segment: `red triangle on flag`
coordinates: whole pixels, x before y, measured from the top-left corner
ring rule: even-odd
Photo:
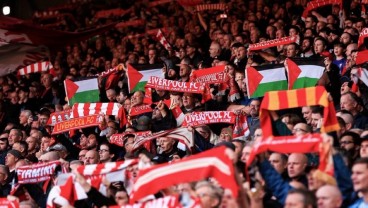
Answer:
[[[128,89],[130,93],[139,82],[142,79],[143,75],[144,74],[142,74],[132,66],[129,63],[127,66],[127,71],[128,85]]]
[[[299,76],[301,72],[301,70],[297,64],[293,61],[290,59],[286,59],[285,61],[286,63],[288,75],[289,84],[288,88],[289,90],[293,89],[293,86],[295,82]]]
[[[72,81],[68,79],[65,79],[64,83],[65,87],[66,95],[69,101],[72,97],[73,97],[79,88],[79,86],[77,85]]]
[[[255,92],[263,78],[262,74],[261,74],[253,67],[249,67],[245,70],[247,70],[247,76],[248,84],[247,82],[248,88],[248,95],[250,96]]]

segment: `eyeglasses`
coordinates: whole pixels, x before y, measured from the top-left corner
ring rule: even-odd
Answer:
[[[230,136],[230,134],[226,133],[221,133],[220,136]]]
[[[104,149],[100,149],[98,152],[100,153],[107,152],[110,150]]]
[[[355,143],[352,141],[342,141],[341,140],[340,145],[345,145]]]

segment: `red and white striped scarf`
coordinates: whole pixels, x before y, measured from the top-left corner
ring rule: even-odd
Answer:
[[[54,67],[52,65],[50,61],[43,61],[45,62],[40,62],[32,64],[18,70],[18,75],[24,75],[34,73],[45,72]]]
[[[86,165],[78,167],[77,171],[81,174],[86,177],[87,181],[94,187],[99,190],[103,192],[105,191],[102,182],[102,178],[105,177],[109,182],[126,181],[127,179],[126,175],[128,174],[124,171],[126,171],[127,167],[138,163],[138,160],[128,160],[124,161],[114,162],[102,163],[98,164]]]
[[[342,6],[342,0],[313,0],[315,1],[308,2],[306,9],[304,10],[302,15],[302,19],[305,19],[310,11],[311,11],[317,8],[328,5],[333,4],[338,4]]]
[[[184,121],[182,125],[183,127],[192,126],[197,126],[210,124],[217,123],[229,123],[234,124],[235,122],[235,118],[236,118],[234,113],[229,111],[207,111],[203,112],[194,112],[190,114],[185,115]]]
[[[254,51],[268,48],[277,46],[284,45],[292,43],[298,43],[299,40],[298,39],[296,36],[290,36],[288,37],[282,37],[282,38],[265,41],[249,45],[248,51]]]
[[[46,205],[47,208],[54,208],[62,206],[71,205],[73,206],[75,201],[84,199],[88,198],[85,192],[79,183],[75,182],[74,181],[72,176],[69,176],[65,183],[65,184],[58,186],[54,186],[50,191],[48,194]],[[60,206],[55,206],[58,205]]]
[[[204,4],[198,5],[196,6],[196,10],[197,12],[209,10],[219,10],[224,11],[226,8],[226,4],[222,3],[217,3],[219,4]]]
[[[132,192],[130,196],[130,202],[133,203],[148,195],[156,193],[160,190],[176,184],[196,181],[207,178],[212,177],[223,187],[231,190],[234,197],[236,198],[238,194],[238,186],[235,180],[233,162],[228,155],[226,147],[222,146],[185,158],[177,162],[168,164],[156,165],[150,167],[139,171],[139,174],[134,184]]]
[[[181,127],[183,128],[178,128],[160,132],[152,134],[151,136],[145,137],[136,137],[136,138],[133,145],[133,150],[137,150],[139,148],[144,144],[149,141],[150,141],[159,137],[166,137],[175,139],[182,143],[187,147],[190,149],[194,146],[193,135],[187,128]]]
[[[157,32],[156,37],[159,42],[163,45],[165,49],[169,51],[172,47],[171,46],[165,37],[160,28]]]
[[[71,117],[71,118],[75,118],[82,117],[90,115],[101,114],[108,115],[112,115],[120,117],[121,114],[120,109],[123,109],[119,103],[76,103],[72,106]]]
[[[368,28],[364,28],[360,33],[358,41],[358,49],[364,42],[364,40],[367,36],[368,38]]]

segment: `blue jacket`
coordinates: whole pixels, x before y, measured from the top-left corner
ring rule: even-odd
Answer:
[[[284,204],[287,195],[289,191],[293,189],[293,187],[289,185],[289,181],[283,179],[281,175],[277,172],[269,162],[269,161],[265,160],[259,164],[259,170],[266,183],[267,187],[272,191],[272,193],[277,199],[280,203]],[[339,189],[343,195],[344,203],[346,206],[356,199],[356,194],[353,189],[353,185],[350,178],[351,174],[349,169],[345,164],[340,154],[338,154],[333,156],[334,165],[335,171],[335,176]]]
[[[363,203],[364,203],[364,202],[363,198],[358,199],[354,204],[353,204],[348,207],[351,208],[359,208],[360,204]],[[368,206],[364,206],[367,207],[368,208]]]
[[[287,195],[289,191],[293,189],[294,188],[288,184],[290,183],[282,178],[282,177],[274,168],[269,162],[270,161],[266,160],[258,164],[260,173],[265,181],[268,188],[281,204],[284,204]]]
[[[335,154],[337,155],[333,155],[334,169],[334,173],[335,177],[338,187],[341,192],[343,196],[343,206],[341,207],[347,207],[352,202],[357,199],[357,195],[354,191],[352,182],[350,176],[351,178],[351,173],[349,169],[345,164],[341,155],[339,154]]]

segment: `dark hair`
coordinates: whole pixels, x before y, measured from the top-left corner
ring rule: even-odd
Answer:
[[[323,108],[324,107],[320,106],[316,105],[318,106],[312,106],[311,109],[312,113],[315,114],[320,114],[323,118]]]
[[[351,131],[347,131],[345,132],[341,135],[339,139],[343,138],[345,136],[351,136],[353,139],[354,145],[360,145],[361,142],[360,135],[354,132]]]
[[[313,208],[317,208],[316,200],[317,202],[317,200],[314,194],[310,191],[303,189],[293,189],[288,192],[288,196],[290,194],[298,194],[302,196],[303,197],[303,201],[302,202],[304,206],[305,207],[312,206]]]
[[[368,168],[368,158],[366,157],[362,157],[364,158],[359,158],[355,161],[353,165],[360,164],[365,164]]]

